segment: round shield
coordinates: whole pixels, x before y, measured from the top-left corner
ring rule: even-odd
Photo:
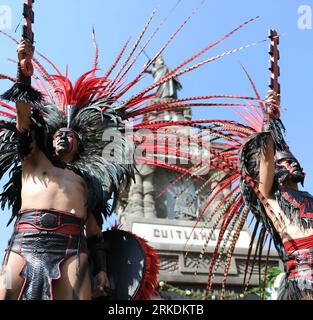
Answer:
[[[107,273],[110,283],[111,299],[118,300],[129,300],[135,298],[144,280],[146,269],[146,257],[145,252],[140,242],[137,237],[130,233],[122,230],[115,229],[113,230],[103,232],[103,237],[108,246],[107,255]]]

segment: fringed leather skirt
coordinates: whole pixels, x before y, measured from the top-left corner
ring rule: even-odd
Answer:
[[[52,210],[42,210],[34,209],[20,212],[12,238],[10,239],[6,254],[6,260],[11,250],[25,259],[25,265],[21,272],[21,276],[25,279],[24,284],[19,295],[19,300],[53,300],[52,281],[61,278],[60,264],[67,259],[82,252],[87,252],[87,247],[83,232],[84,228],[84,221],[76,217],[69,213]]]

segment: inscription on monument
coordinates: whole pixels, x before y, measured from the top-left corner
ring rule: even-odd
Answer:
[[[148,241],[152,243],[161,243],[165,244],[168,243],[172,244],[191,245],[197,245],[202,246],[212,231],[208,228],[204,229],[200,227],[198,228],[193,228],[189,226],[180,226],[161,224],[146,224],[142,223],[134,222],[132,226],[132,232],[137,234],[144,238]],[[241,231],[240,236],[237,243],[237,247],[244,248],[248,248],[250,241],[250,236],[247,231]],[[212,235],[208,245],[211,246],[215,246],[218,238],[219,231],[215,230]]]

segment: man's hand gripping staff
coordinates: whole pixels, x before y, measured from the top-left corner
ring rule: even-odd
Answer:
[[[34,46],[33,48],[34,39],[34,35],[32,29],[32,25],[34,21],[34,17],[33,6],[34,0],[25,0],[23,9],[24,23],[22,33],[22,39],[17,49],[18,53],[18,67],[16,81],[14,85],[10,89],[0,96],[1,99],[13,102],[20,102],[31,105],[42,102],[42,93],[31,87],[31,77],[33,73],[32,57],[34,52]]]

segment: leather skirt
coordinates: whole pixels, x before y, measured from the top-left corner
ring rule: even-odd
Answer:
[[[82,252],[87,252],[87,246],[84,234],[84,221],[66,212],[61,212],[54,210],[42,210],[34,209],[21,212],[18,217],[13,235],[9,242],[6,254],[7,256],[11,251],[18,254],[25,259],[25,264],[20,274],[24,279],[24,284],[19,295],[19,300],[53,300],[52,281],[61,278],[60,264],[67,259]]]

